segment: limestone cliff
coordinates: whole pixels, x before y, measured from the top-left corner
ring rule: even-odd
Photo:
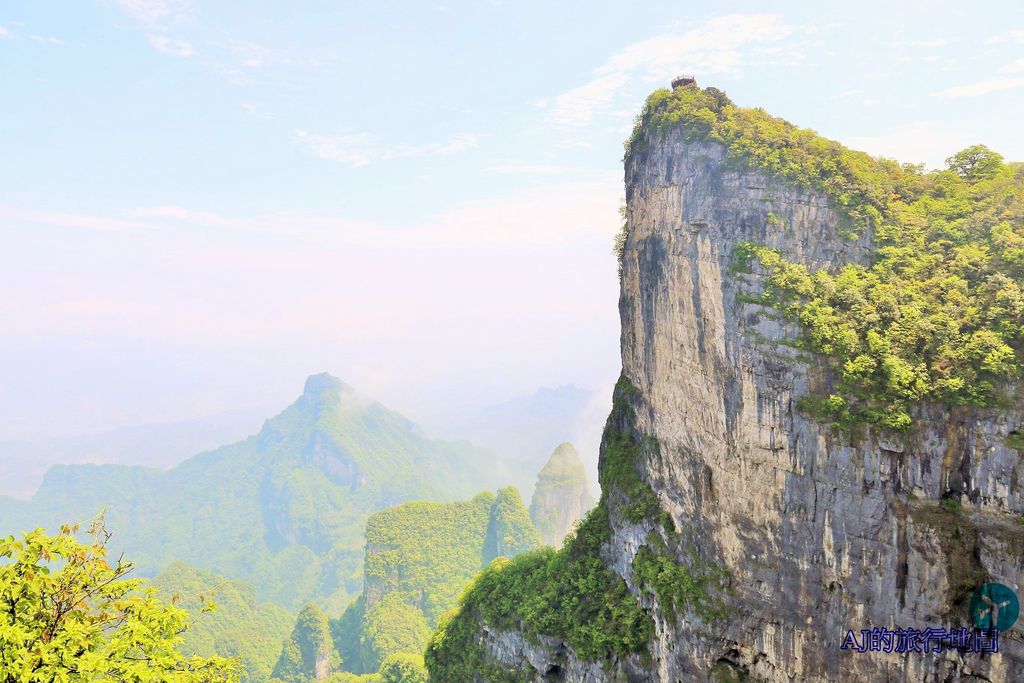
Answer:
[[[1018,402],[996,410],[922,403],[913,407],[913,426],[904,433],[865,428],[852,437],[826,427],[796,409],[797,400],[834,381],[835,371],[826,358],[797,350],[798,326],[759,303],[766,275],[760,266],[747,273],[736,267],[736,249],[748,241],[767,246],[812,270],[870,259],[874,243],[870,224],[852,239],[833,198],[743,162],[726,145],[678,124],[664,129],[642,128],[625,163],[626,223],[620,300],[622,375],[601,453],[602,504],[611,526],[599,555],[654,620],[646,650],[613,654],[600,661],[579,657],[572,636],[522,621],[520,629],[497,624],[475,605],[467,619],[477,619],[475,642],[494,668],[477,667],[477,681],[749,681],[1024,681],[1024,640],[1020,624],[1002,636],[1000,654],[850,652],[839,647],[847,630],[970,626],[965,600],[978,585],[991,580],[1024,589],[1024,461],[1011,434],[1024,422],[1024,405]],[[448,665],[438,639],[431,672],[443,682]],[[618,462],[623,438],[637,470],[632,474]]]
[[[553,546],[559,546],[567,534],[594,503],[588,487],[584,466],[576,449],[569,443],[561,443],[552,453],[548,461],[538,474],[530,509],[530,515],[544,543]]]

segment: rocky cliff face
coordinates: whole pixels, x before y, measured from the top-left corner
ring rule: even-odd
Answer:
[[[753,301],[762,290],[763,272],[737,273],[733,249],[747,240],[777,249],[789,260],[815,269],[868,260],[872,245],[870,230],[855,242],[839,238],[840,219],[822,193],[796,187],[728,160],[725,146],[708,140],[688,140],[678,127],[663,134],[648,133],[647,144],[630,156],[626,168],[627,226],[620,305],[623,376],[635,389],[620,395],[636,415],[629,421],[609,422],[609,429],[629,431],[640,444],[638,471],[656,497],[662,517],[630,522],[622,496],[606,495],[612,529],[602,557],[653,616],[656,636],[649,646],[650,661],[638,656],[605,663],[580,662],[561,641],[481,628],[479,642],[498,664],[525,671],[527,680],[585,682],[631,680],[670,682],[712,680],[803,681],[1024,681],[1024,636],[1019,625],[1001,637],[1000,654],[850,652],[839,647],[847,630],[970,626],[966,599],[982,582],[999,581],[1020,592],[1024,585],[1024,458],[1005,439],[1024,422],[1024,405],[998,411],[925,405],[917,407],[911,431],[897,434],[868,429],[852,440],[832,432],[796,410],[797,399],[833,381],[827,361],[795,350],[799,329]],[[679,538],[672,555],[679,565],[727,570],[729,590],[721,593],[725,613],[712,616],[664,604],[638,580],[635,560],[655,539]],[[608,489],[608,431],[602,451],[602,487]]]
[[[1024,644],[1019,630],[1006,635],[1001,655],[903,655],[842,652],[840,642],[847,629],[968,626],[966,596],[988,578],[1024,588],[1024,556],[1021,552],[1024,466],[1020,452],[1005,445],[1006,435],[1024,421],[1021,407],[999,413],[921,405],[911,434],[866,433],[851,443],[829,432],[794,409],[796,400],[830,379],[826,364],[785,344],[800,332],[757,304],[742,303],[760,290],[759,274],[732,276],[734,247],[747,240],[779,249],[787,259],[815,269],[868,258],[871,233],[852,243],[838,238],[839,219],[823,196],[773,180],[757,172],[730,170],[723,146],[713,142],[686,143],[680,130],[633,158],[626,170],[630,233],[625,254],[621,303],[623,372],[637,388],[637,430],[658,440],[661,449],[641,467],[664,509],[698,544],[698,556],[728,568],[733,575],[729,622],[711,639],[685,624],[675,628],[659,617],[658,680],[692,680],[720,664],[740,668],[759,680],[1024,680]],[[611,552],[627,558],[632,551],[628,533]],[[944,496],[963,504],[938,506]]]
[[[589,491],[585,470],[577,450],[569,443],[561,443],[552,453],[548,461],[538,474],[530,509],[530,515],[544,543],[551,546],[560,546],[566,535],[591,507],[594,502]]]

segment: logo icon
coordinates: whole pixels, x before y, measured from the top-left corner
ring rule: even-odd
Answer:
[[[1009,630],[1018,619],[1020,608],[1018,597],[1012,589],[1002,583],[986,583],[975,591],[972,595],[969,608],[971,620],[976,628],[985,629],[996,629],[1001,632]]]

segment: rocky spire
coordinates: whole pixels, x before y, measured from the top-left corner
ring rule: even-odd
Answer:
[[[543,542],[548,545],[559,546],[566,535],[594,502],[589,490],[584,467],[577,450],[569,443],[560,443],[553,452],[545,465],[538,474],[536,487],[531,501],[530,514]]]

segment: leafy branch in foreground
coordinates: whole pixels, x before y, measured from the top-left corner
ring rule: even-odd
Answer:
[[[57,535],[47,535],[41,528],[25,533],[21,541],[12,536],[0,539],[0,632],[0,683],[36,683],[94,681],[199,683],[237,680],[234,662],[220,657],[189,657],[179,652],[180,636],[190,625],[188,613],[174,604],[163,603],[143,579],[126,579],[133,566],[121,557],[112,566],[107,560],[107,547],[110,536],[101,517],[92,523],[85,543],[75,537],[79,525],[63,525]],[[214,609],[213,603],[205,603],[204,612]]]

